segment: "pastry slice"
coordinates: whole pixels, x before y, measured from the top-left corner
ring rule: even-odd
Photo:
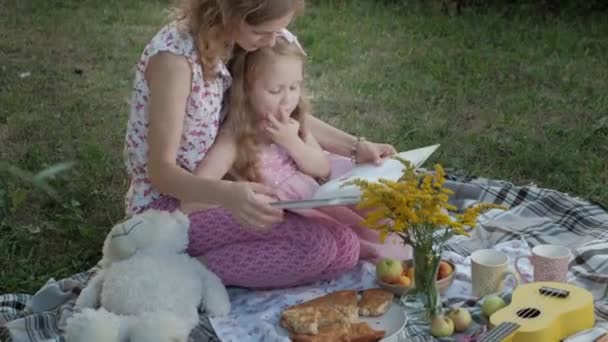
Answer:
[[[307,302],[300,304],[300,306],[307,307],[317,307],[321,312],[321,325],[324,325],[322,321],[327,321],[330,323],[337,321],[345,321],[352,322],[358,318],[358,309],[357,304],[358,300],[356,291],[352,290],[343,290],[334,292],[321,297],[316,298]],[[329,315],[329,317],[324,317],[324,315]],[[336,314],[335,310],[339,311]]]
[[[350,328],[350,324],[338,323],[327,325],[320,329],[317,334],[312,335],[308,334],[291,334],[290,338],[292,342],[340,342],[347,341],[342,337],[347,335]]]
[[[352,324],[349,330],[346,341],[353,342],[373,342],[380,341],[385,335],[385,331],[381,330],[375,330],[370,327],[366,322],[362,322],[353,324]]]
[[[280,323],[288,331],[300,334],[309,334],[314,335],[319,333],[319,321],[322,313],[314,307],[302,307],[300,308],[288,309],[282,312]]]
[[[358,300],[357,292],[353,290],[346,290],[344,291],[337,291],[317,299],[310,301],[311,305],[316,306],[321,312],[320,326],[337,322],[349,323],[358,320],[358,308],[357,304]]]
[[[361,299],[358,304],[358,312],[360,316],[367,317],[372,316],[374,317],[383,315],[389,308],[394,296],[391,292],[381,289],[377,288],[363,291]]]
[[[373,330],[365,321],[360,323],[348,324],[334,324],[326,326],[320,329],[318,335],[300,335],[294,334],[290,337],[293,342],[375,342],[381,340],[385,335],[385,331],[379,331]]]
[[[345,291],[337,291],[321,297],[296,305],[290,307],[284,310],[281,316],[281,325],[292,333],[301,334],[317,334],[320,328],[324,326],[336,323],[348,324],[358,318],[357,295],[356,291],[347,290]]]

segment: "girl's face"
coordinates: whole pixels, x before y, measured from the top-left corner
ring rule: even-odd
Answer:
[[[291,114],[299,103],[301,90],[303,62],[297,57],[293,56],[274,56],[261,64],[250,87],[248,96],[253,110],[260,119],[264,119],[268,115],[273,115],[279,119],[280,113],[286,113]]]
[[[282,30],[288,26],[292,19],[295,13],[293,11],[280,18],[268,21],[259,25],[253,26],[248,24],[244,21],[238,24],[234,36],[234,42],[247,51],[254,51],[263,47],[270,47],[274,46],[276,39],[280,34]]]

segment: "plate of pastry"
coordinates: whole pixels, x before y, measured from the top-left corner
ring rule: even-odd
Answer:
[[[376,288],[362,291],[350,290],[336,291],[287,308],[282,311],[279,326],[280,335],[287,336],[294,342],[349,341],[372,342],[380,341],[384,342],[397,341],[399,335],[406,323],[406,316],[404,310],[393,300],[394,294],[384,289]]]

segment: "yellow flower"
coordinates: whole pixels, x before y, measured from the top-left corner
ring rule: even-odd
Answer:
[[[371,182],[359,179],[347,183],[356,185],[362,189],[362,199],[358,205],[359,209],[373,209],[366,215],[363,225],[379,231],[382,242],[389,233],[395,233],[412,243],[433,243],[434,239],[433,235],[436,230],[445,230],[448,234],[469,235],[466,229],[475,227],[478,217],[481,213],[490,209],[504,207],[492,204],[482,204],[468,208],[461,213],[450,216],[448,212],[458,210],[454,206],[448,203],[452,190],[444,187],[445,181],[445,170],[438,164],[434,166],[434,173],[417,174],[415,168],[406,160],[395,158],[405,165],[402,175],[398,181],[393,181],[382,179],[377,182]]]

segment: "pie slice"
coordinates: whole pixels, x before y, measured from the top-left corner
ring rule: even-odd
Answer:
[[[394,296],[391,292],[381,289],[377,288],[363,291],[361,299],[358,304],[359,309],[358,312],[360,316],[368,317],[371,316],[375,317],[383,315],[389,308]]]
[[[343,324],[335,324],[326,326],[319,330],[319,334],[315,335],[294,334],[290,336],[293,342],[375,342],[380,340],[385,336],[385,332],[373,330],[367,323],[362,322],[347,325]]]
[[[282,314],[280,322],[283,327],[292,332],[296,332],[300,334],[308,334],[315,335],[319,333],[319,322],[321,315],[321,311],[314,307],[304,307],[297,309],[287,309]]]
[[[342,291],[337,291],[301,304],[298,306],[309,307],[316,307],[320,309],[322,314],[321,321],[325,320],[333,322],[335,317],[323,317],[323,314],[336,315],[328,308],[333,308],[339,312],[338,314],[350,321],[356,320],[358,317],[358,309],[357,305],[358,301],[357,292],[353,290],[344,290]],[[322,321],[320,325],[324,325]]]
[[[378,341],[384,337],[385,331],[373,330],[366,322],[359,322],[359,316],[379,316],[386,312],[393,298],[392,293],[379,289],[364,290],[360,302],[356,291],[352,290],[337,291],[285,309],[281,314],[280,324],[289,331],[292,341],[297,342],[369,342]]]
[[[347,341],[352,342],[375,342],[381,340],[385,335],[385,331],[381,330],[373,330],[367,323],[363,322],[352,324],[349,330],[349,334],[347,336]]]
[[[353,290],[346,290],[344,291],[337,291],[324,296],[313,299],[304,303],[292,306],[283,311],[281,318],[281,325],[293,333],[302,334],[314,334],[318,333],[321,327],[337,323],[347,324],[358,319],[357,292]]]
[[[291,334],[290,338],[292,342],[338,342],[347,341],[343,337],[349,334],[350,324],[336,323],[334,324],[326,325],[317,332],[317,334]]]

